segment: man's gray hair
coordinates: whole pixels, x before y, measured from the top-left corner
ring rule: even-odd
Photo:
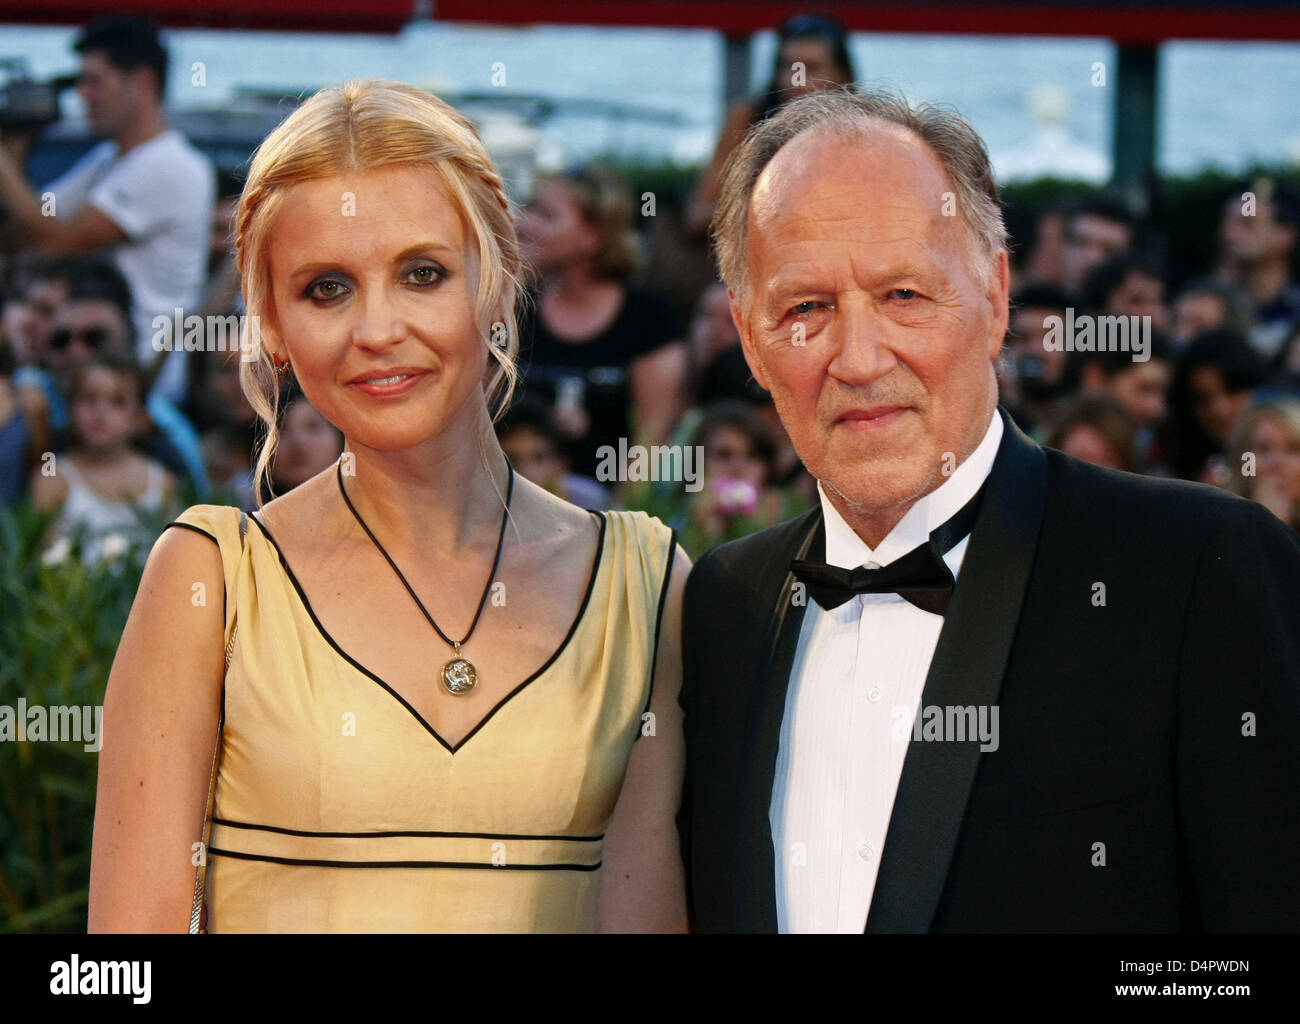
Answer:
[[[882,122],[905,128],[930,148],[953,185],[955,211],[963,223],[970,246],[970,267],[981,284],[989,284],[997,255],[1008,247],[998,194],[984,142],[972,126],[954,111],[929,104],[914,106],[902,97],[883,92],[858,92],[850,88],[818,91],[789,103],[751,129],[728,160],[713,225],[720,276],[736,294],[743,308],[748,305],[746,238],[750,202],[757,180],[766,166],[786,144],[809,131],[822,130],[841,136],[864,135]],[[944,197],[935,196],[936,206],[942,203]]]

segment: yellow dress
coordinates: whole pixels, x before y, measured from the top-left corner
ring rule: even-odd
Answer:
[[[674,542],[670,528],[640,512],[602,512],[598,551],[583,604],[565,640],[547,663],[499,702],[467,737],[452,749],[401,697],[326,634],[272,538],[251,514],[242,551],[237,508],[195,505],[170,525],[201,531],[219,544],[225,573],[227,641],[236,621],[235,647],[224,686],[225,717],[207,870],[207,927],[210,932],[577,932],[595,929],[603,840],[651,696],[652,672]]]

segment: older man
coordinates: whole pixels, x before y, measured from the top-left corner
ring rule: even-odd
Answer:
[[[750,370],[769,392],[802,459],[819,482],[821,506],[797,519],[712,551],[695,566],[686,596],[687,780],[680,821],[698,931],[1139,931],[1299,929],[1300,795],[1300,544],[1261,507],[1206,488],[1101,470],[1033,444],[998,410],[995,365],[1008,320],[1008,262],[998,200],[982,141],[959,116],[886,98],[824,93],[792,103],[753,130],[731,161],[715,226],[721,267]]]

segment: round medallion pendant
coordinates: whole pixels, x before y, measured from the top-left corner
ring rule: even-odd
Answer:
[[[467,659],[457,657],[446,663],[441,670],[441,680],[447,691],[455,695],[464,695],[473,689],[477,681],[477,674],[475,668]]]

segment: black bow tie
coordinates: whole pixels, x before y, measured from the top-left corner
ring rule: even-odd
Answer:
[[[918,608],[939,615],[946,613],[955,579],[942,557],[973,530],[983,490],[982,486],[971,500],[951,518],[931,533],[929,540],[884,567],[873,569],[861,567],[850,570],[824,563],[796,560],[791,563],[791,570],[820,606],[828,610],[836,608],[858,594],[873,593],[896,593]]]

